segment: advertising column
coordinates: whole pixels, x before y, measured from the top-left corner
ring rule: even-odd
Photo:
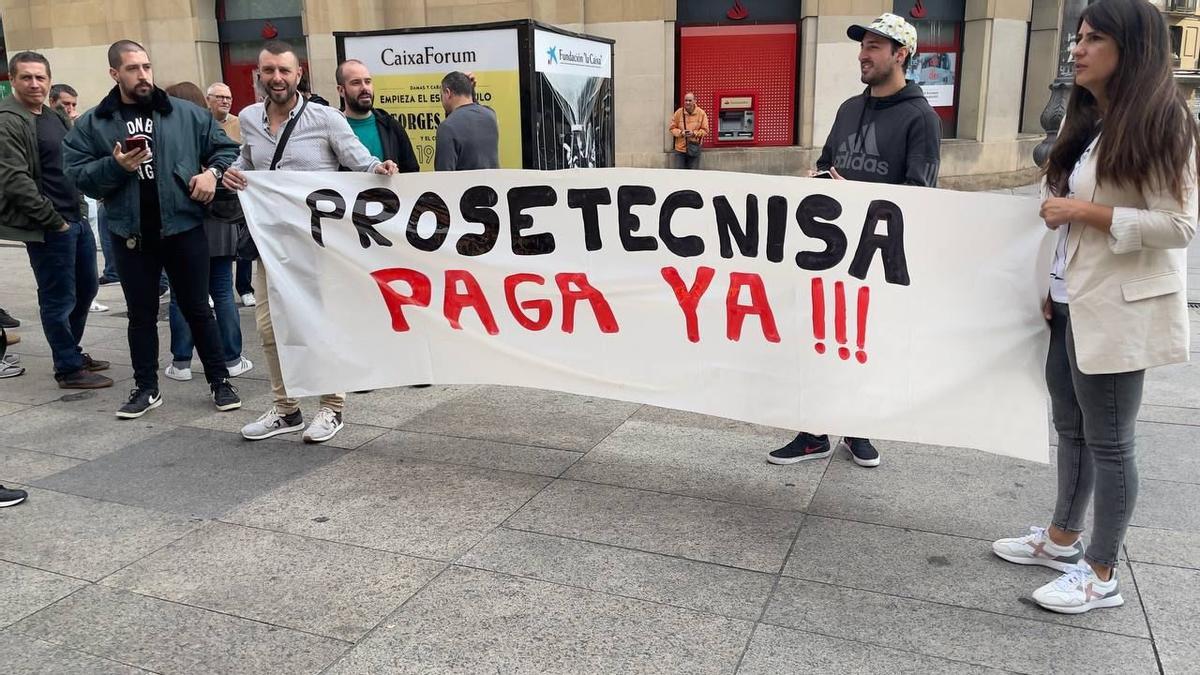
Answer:
[[[422,171],[432,171],[438,126],[444,116],[440,94],[442,77],[453,71],[472,72],[476,79],[476,95],[479,103],[496,111],[500,131],[499,156],[501,168],[522,169],[521,115],[518,46],[518,31],[511,29],[379,34],[341,37],[343,58],[361,60],[372,73],[377,106],[395,117],[407,131]]]
[[[590,40],[534,28],[533,60],[535,73],[532,136],[534,163],[538,168],[551,169],[610,167],[614,165],[614,131],[612,65],[612,42]]]

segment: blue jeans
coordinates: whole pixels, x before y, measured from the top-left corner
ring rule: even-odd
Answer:
[[[100,244],[104,260],[104,265],[101,275],[107,279],[118,279],[115,260],[112,251],[112,240],[108,231],[106,209],[102,202],[98,204],[97,227],[100,239]]]
[[[253,264],[255,262],[238,258],[236,260],[236,290],[238,295],[254,294],[254,289],[252,283]]]
[[[27,253],[37,282],[40,318],[47,341],[51,349],[56,377],[78,372],[83,366],[82,350],[80,346],[90,306],[98,291],[95,249],[96,243],[89,224],[80,219],[68,223],[69,229],[65,232],[46,232],[44,242],[26,242]]]
[[[1093,531],[1084,554],[1088,560],[1107,566],[1116,566],[1120,549],[1138,497],[1138,474],[1135,449],[1135,427],[1142,396],[1145,371],[1104,374],[1083,374],[1077,366],[1068,305],[1054,302],[1051,337],[1046,367],[1046,378],[1051,400],[1054,425],[1059,436],[1057,465],[1058,493],[1053,523],[1060,530],[1082,533],[1089,502],[1093,512]]]
[[[234,257],[218,257],[210,259],[210,269],[208,295],[213,299],[216,323],[220,337],[221,355],[228,367],[235,365],[241,360],[242,338],[239,315],[234,299],[232,274]],[[178,368],[190,368],[194,346],[192,333],[177,303],[175,292],[172,288],[169,312],[169,319],[171,334],[171,349],[174,365]]]

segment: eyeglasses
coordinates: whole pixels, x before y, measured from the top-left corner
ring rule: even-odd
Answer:
[[[219,100],[227,100],[232,101],[232,96],[218,95],[210,95],[212,99],[213,98]]]

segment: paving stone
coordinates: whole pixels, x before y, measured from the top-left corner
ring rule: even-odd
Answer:
[[[23,410],[29,409],[31,406],[15,403],[11,403],[3,401],[0,401],[0,417],[16,413]]]
[[[0,663],[3,663],[7,672],[25,675],[79,675],[85,673],[89,675],[133,675],[150,672],[87,654],[42,640],[35,639],[9,631],[0,631]]]
[[[239,436],[209,431],[194,430],[161,434],[95,460],[34,483],[38,486],[109,501],[202,518],[217,517],[261,494],[337,459],[344,451],[330,446],[318,445],[299,451],[291,444],[273,440],[249,442]]]
[[[106,578],[104,584],[133,592],[348,641],[356,641],[444,568],[443,564],[375,550],[221,523],[211,523],[168,547]]]
[[[1194,675],[1197,671],[1197,663],[1200,657],[1195,646],[1195,641],[1194,637],[1186,641],[1180,641],[1157,639],[1155,642],[1164,675]]]
[[[21,342],[11,348],[13,352],[26,355],[50,357],[52,353],[40,324],[35,325],[31,321],[26,328],[25,322],[17,331],[21,336]],[[92,347],[114,340],[125,339],[127,334],[126,327],[110,327],[98,325],[90,321],[90,317],[84,331],[81,346],[84,352],[90,352]]]
[[[27,483],[52,474],[77,466],[82,460],[45,453],[0,446],[0,485],[5,481]]]
[[[355,453],[261,497],[223,518],[230,522],[440,560],[450,560],[464,552],[512,514],[550,481],[545,477],[404,459],[373,453]]]
[[[821,485],[808,510],[811,514],[990,540],[1026,532],[1027,526],[1048,522],[1052,515],[1057,487],[1054,467],[964,449],[893,442],[879,443],[882,456],[882,466],[866,470],[848,461],[831,461]]]
[[[1200,502],[1200,485],[1167,481],[1141,479],[1137,504],[1131,520],[1132,525],[1200,534],[1200,511],[1196,507]]]
[[[1181,532],[1159,529],[1138,527],[1127,528],[1125,546],[1129,559],[1133,561],[1196,569],[1200,569],[1200,533]]]
[[[1059,664],[1069,664],[1074,672],[1158,673],[1156,660],[1149,640],[1021,618],[792,579],[783,578],[763,618],[766,623],[801,630],[821,625],[823,634],[937,657],[1025,673],[1060,673]],[[953,600],[954,592],[948,589],[946,600]],[[1128,605],[1122,610],[1105,610],[1138,612]],[[1057,655],[1053,660],[1045,657],[1050,653]]]
[[[734,618],[756,621],[775,581],[770,575],[569,539],[501,528],[495,531],[458,561],[459,565],[486,569],[498,572],[688,608]]]
[[[1057,578],[1061,573],[1047,568],[1015,565],[999,559],[991,551],[990,542],[947,535],[922,533],[897,528],[813,517],[806,518],[783,574],[812,581],[999,613],[1146,638],[1150,632],[1140,611],[1096,612],[1073,616],[1050,613],[1036,606],[1028,597],[1034,589]],[[1130,607],[1139,607],[1136,590],[1132,583],[1123,586],[1123,595]]]
[[[402,457],[437,462],[442,462],[555,477],[560,475],[581,457],[581,453],[542,447],[510,444],[490,441],[412,432],[394,431],[377,438],[361,448],[361,450]]]
[[[136,420],[119,420],[110,412],[106,415],[87,411],[80,405],[93,391],[75,392],[81,399],[71,404],[74,409],[42,405],[5,419],[0,428],[0,444],[8,447],[36,451],[48,451],[60,456],[84,460],[95,459],[125,447],[170,431],[175,428],[158,420],[149,415]]]
[[[479,385],[438,385],[425,388],[402,387],[376,390],[361,394],[349,393],[347,408],[353,421],[378,427],[395,428],[402,426],[415,417],[436,407],[479,389]],[[451,427],[436,431],[441,433],[456,429],[462,422],[457,419]]]
[[[1200,484],[1200,452],[1193,451],[1200,448],[1200,426],[1143,422],[1137,425],[1137,446],[1139,478],[1164,480]]]
[[[188,533],[195,525],[186,519],[143,509],[44,490],[29,488],[30,498],[18,508],[5,509],[2,517],[4,536],[0,549],[0,559],[94,582]]]
[[[21,355],[21,364],[27,371],[21,376],[5,379],[0,387],[0,402],[30,406],[37,406],[61,400],[70,401],[93,397],[97,393],[108,390],[66,390],[59,387],[53,376],[54,372],[52,360],[47,357],[41,357],[14,350],[12,352]],[[131,382],[132,372],[129,368],[119,365],[114,365],[103,374],[117,381],[113,388],[129,390],[126,383]],[[73,406],[73,410],[79,410],[80,406]]]
[[[482,571],[451,568],[418,594],[330,670],[331,674],[373,673],[482,672],[525,673],[576,672],[588,673],[732,672],[750,632],[749,623],[671,607]]]
[[[1200,389],[1195,383],[1200,380],[1200,367],[1195,359],[1188,362],[1155,368],[1146,376],[1142,404],[1184,407],[1196,409],[1200,409]]]
[[[243,409],[227,412],[214,412],[210,410],[208,415],[190,421],[187,426],[232,434],[240,436],[241,429],[246,425],[258,419],[272,404],[270,396],[265,396],[255,405],[243,405]],[[388,429],[353,423],[350,416],[346,415],[344,428],[333,438],[318,445],[349,450],[355,450],[386,433]],[[275,436],[276,441],[305,445],[302,431]],[[316,399],[312,399],[311,405],[303,406],[301,411],[308,410],[304,420],[306,425],[310,423],[318,407]]]
[[[448,433],[458,436],[579,451],[588,451],[639,408],[638,404],[574,395],[551,391],[511,387],[486,386],[457,397],[404,423],[401,427],[406,430],[433,433]]]
[[[759,508],[574,481],[558,480],[532,500],[505,524],[512,528],[567,537],[771,573],[779,571],[802,517],[799,513]]]
[[[780,673],[835,673],[858,675],[876,675],[880,673],[899,673],[915,675],[987,675],[1007,672],[887,648],[764,624],[760,624],[756,629],[750,645],[737,672],[741,675],[774,675]]]
[[[730,432],[750,435],[771,437],[781,441],[780,446],[795,437],[795,431],[759,425],[737,420],[648,405],[643,405],[629,420],[672,425],[674,426]]]
[[[11,631],[162,673],[264,672],[317,673],[346,650],[346,643],[99,586],[90,586],[51,607],[14,625]]]
[[[742,432],[672,425],[630,419],[606,438],[564,475],[569,478],[765,507],[798,510],[806,508],[821,481],[826,461],[811,462],[795,467],[779,467],[765,462],[766,453],[790,440],[794,434],[759,435]]]
[[[115,417],[115,412],[127,401],[134,384],[131,380],[124,385],[88,393],[92,395],[81,401],[85,409],[103,418],[110,424],[128,425],[133,422],[141,422],[163,426],[184,426],[218,413],[213,404],[209,387],[201,375],[188,382],[178,382],[160,375],[159,386],[164,405],[149,412],[137,420],[120,420]],[[243,402],[243,411],[256,410],[261,414],[270,404],[269,385],[260,381],[235,378],[233,382]],[[68,410],[62,402],[55,402],[45,407],[63,411]],[[220,413],[221,415],[234,415],[241,411]]]
[[[1139,410],[1138,421],[1154,422],[1200,426],[1200,409],[1171,406],[1164,406],[1143,404]],[[1200,343],[1200,339],[1195,342]]]
[[[0,561],[0,595],[3,605],[3,613],[0,617],[0,628],[7,626],[59,600],[87,584],[82,581],[12,563]],[[0,543],[0,556],[4,555],[5,544]],[[5,662],[0,657],[0,664]]]
[[[1170,662],[1174,671],[1185,672],[1178,669],[1185,663],[1189,663],[1187,670],[1194,672],[1200,661],[1200,642],[1196,638],[1200,631],[1200,612],[1196,611],[1200,604],[1200,570],[1178,568],[1141,563],[1134,563],[1137,585],[1165,667]]]

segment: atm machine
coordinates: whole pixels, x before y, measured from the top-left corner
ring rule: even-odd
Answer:
[[[748,92],[717,93],[714,97],[717,103],[717,116],[716,143],[720,145],[752,145],[755,140],[755,95]]]

